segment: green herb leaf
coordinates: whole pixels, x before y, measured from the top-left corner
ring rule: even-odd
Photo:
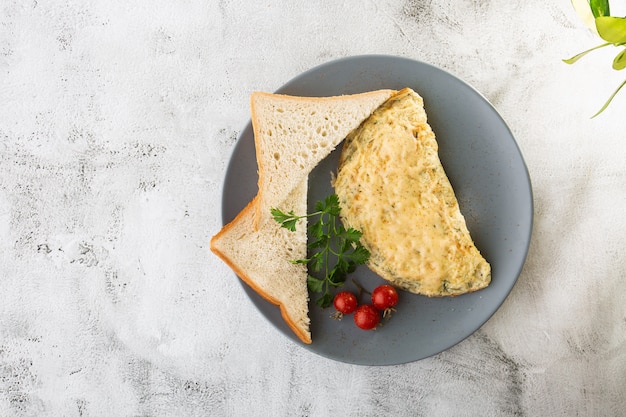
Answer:
[[[298,219],[291,219],[284,221],[282,226],[285,228],[286,228],[291,231],[295,231],[296,230],[296,226]]]
[[[346,254],[342,254],[337,258],[337,263],[335,267],[338,271],[344,272],[348,273],[347,272],[349,268],[349,262],[346,260],[347,256]]]
[[[339,286],[345,282],[346,276],[346,271],[341,268],[333,268],[330,273],[328,279],[329,284],[333,285],[334,286]]]
[[[310,265],[311,269],[315,272],[319,272],[324,264],[324,259],[321,252],[317,252],[310,260]]]
[[[279,209],[275,208],[271,208],[270,210],[273,217],[276,222],[281,223],[290,218],[295,216],[293,211],[292,211],[287,214],[286,214]]]
[[[318,222],[314,223],[308,228],[311,235],[316,238],[319,239],[324,236],[324,230],[323,225],[321,222]]]
[[[608,0],[590,0],[589,3],[592,13],[594,17],[605,16],[610,16],[610,9]]]
[[[307,285],[310,291],[317,293],[321,292],[323,291],[323,287],[324,281],[314,277],[310,275],[308,275],[307,280]]]
[[[323,235],[316,240],[308,244],[307,247],[311,249],[319,248],[323,248],[327,245],[329,237],[327,235]]]
[[[350,251],[353,247],[353,243],[352,242],[348,240],[344,240],[341,245],[340,249],[340,253],[346,253]]]
[[[601,38],[615,45],[626,43],[626,18],[610,16],[600,16],[595,18],[596,27]]]
[[[275,221],[279,223],[282,227],[286,228],[291,231],[295,231],[297,222],[301,217],[295,215],[293,211],[286,213],[283,212],[279,209],[275,208],[271,208],[270,211]]]
[[[355,264],[362,264],[366,263],[369,259],[371,255],[369,251],[364,247],[360,245],[355,248],[354,252],[350,255],[350,257]]]
[[[347,230],[343,230],[342,234],[342,238],[343,238],[350,242],[354,242],[354,243],[358,242],[362,235],[362,232],[359,231],[353,228],[348,228]]]
[[[626,48],[619,53],[618,54],[615,58],[612,65],[613,69],[617,70],[621,70],[625,68],[626,68]]]
[[[318,305],[322,308],[326,308],[330,306],[333,300],[333,296],[329,293],[331,292],[327,290],[324,294],[323,296],[316,300],[316,304]]]
[[[329,214],[332,216],[339,216],[340,212],[339,199],[337,195],[335,194],[330,194],[325,200],[325,205],[324,212]]]

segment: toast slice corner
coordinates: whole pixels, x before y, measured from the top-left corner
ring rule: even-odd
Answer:
[[[283,319],[303,343],[310,344],[312,340],[309,325],[308,309],[307,268],[305,264],[293,264],[292,260],[306,258],[306,219],[302,219],[298,222],[295,233],[283,228],[273,220],[264,223],[256,232],[253,227],[258,200],[256,196],[233,220],[222,228],[211,240],[211,250],[219,257],[250,287],[270,303],[279,306]],[[280,209],[286,212],[292,210],[298,213],[306,212],[308,182],[306,178],[296,186],[281,205]]]
[[[395,90],[378,90],[370,92],[330,97],[300,97],[260,92],[254,92],[250,97],[251,114],[258,167],[258,192],[254,222],[254,229],[258,230],[270,218],[270,208],[284,201],[289,192],[309,174],[318,163],[332,152],[350,132],[359,126],[373,111],[394,94]]]

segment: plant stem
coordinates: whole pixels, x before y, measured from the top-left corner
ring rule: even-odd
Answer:
[[[626,79],[613,93],[606,102],[603,106],[596,114],[591,117],[592,119],[594,118],[604,111],[609,105],[613,99],[621,89],[625,84],[626,86]]]

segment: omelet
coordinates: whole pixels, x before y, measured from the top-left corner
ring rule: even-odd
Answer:
[[[334,184],[335,190],[340,200],[342,223],[362,232],[361,243],[372,253],[368,265],[371,270],[401,289],[427,296],[454,296],[482,289],[488,286],[491,280],[491,268],[473,242],[452,187],[439,158],[436,137],[427,121],[422,98],[410,88],[398,92],[377,109],[356,129],[349,134],[344,143]]]

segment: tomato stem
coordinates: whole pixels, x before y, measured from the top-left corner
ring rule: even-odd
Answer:
[[[352,280],[356,287],[358,288],[359,292],[359,297],[361,297],[363,292],[364,292],[370,295],[371,297],[371,292],[367,290],[362,286],[353,278],[352,279]]]

